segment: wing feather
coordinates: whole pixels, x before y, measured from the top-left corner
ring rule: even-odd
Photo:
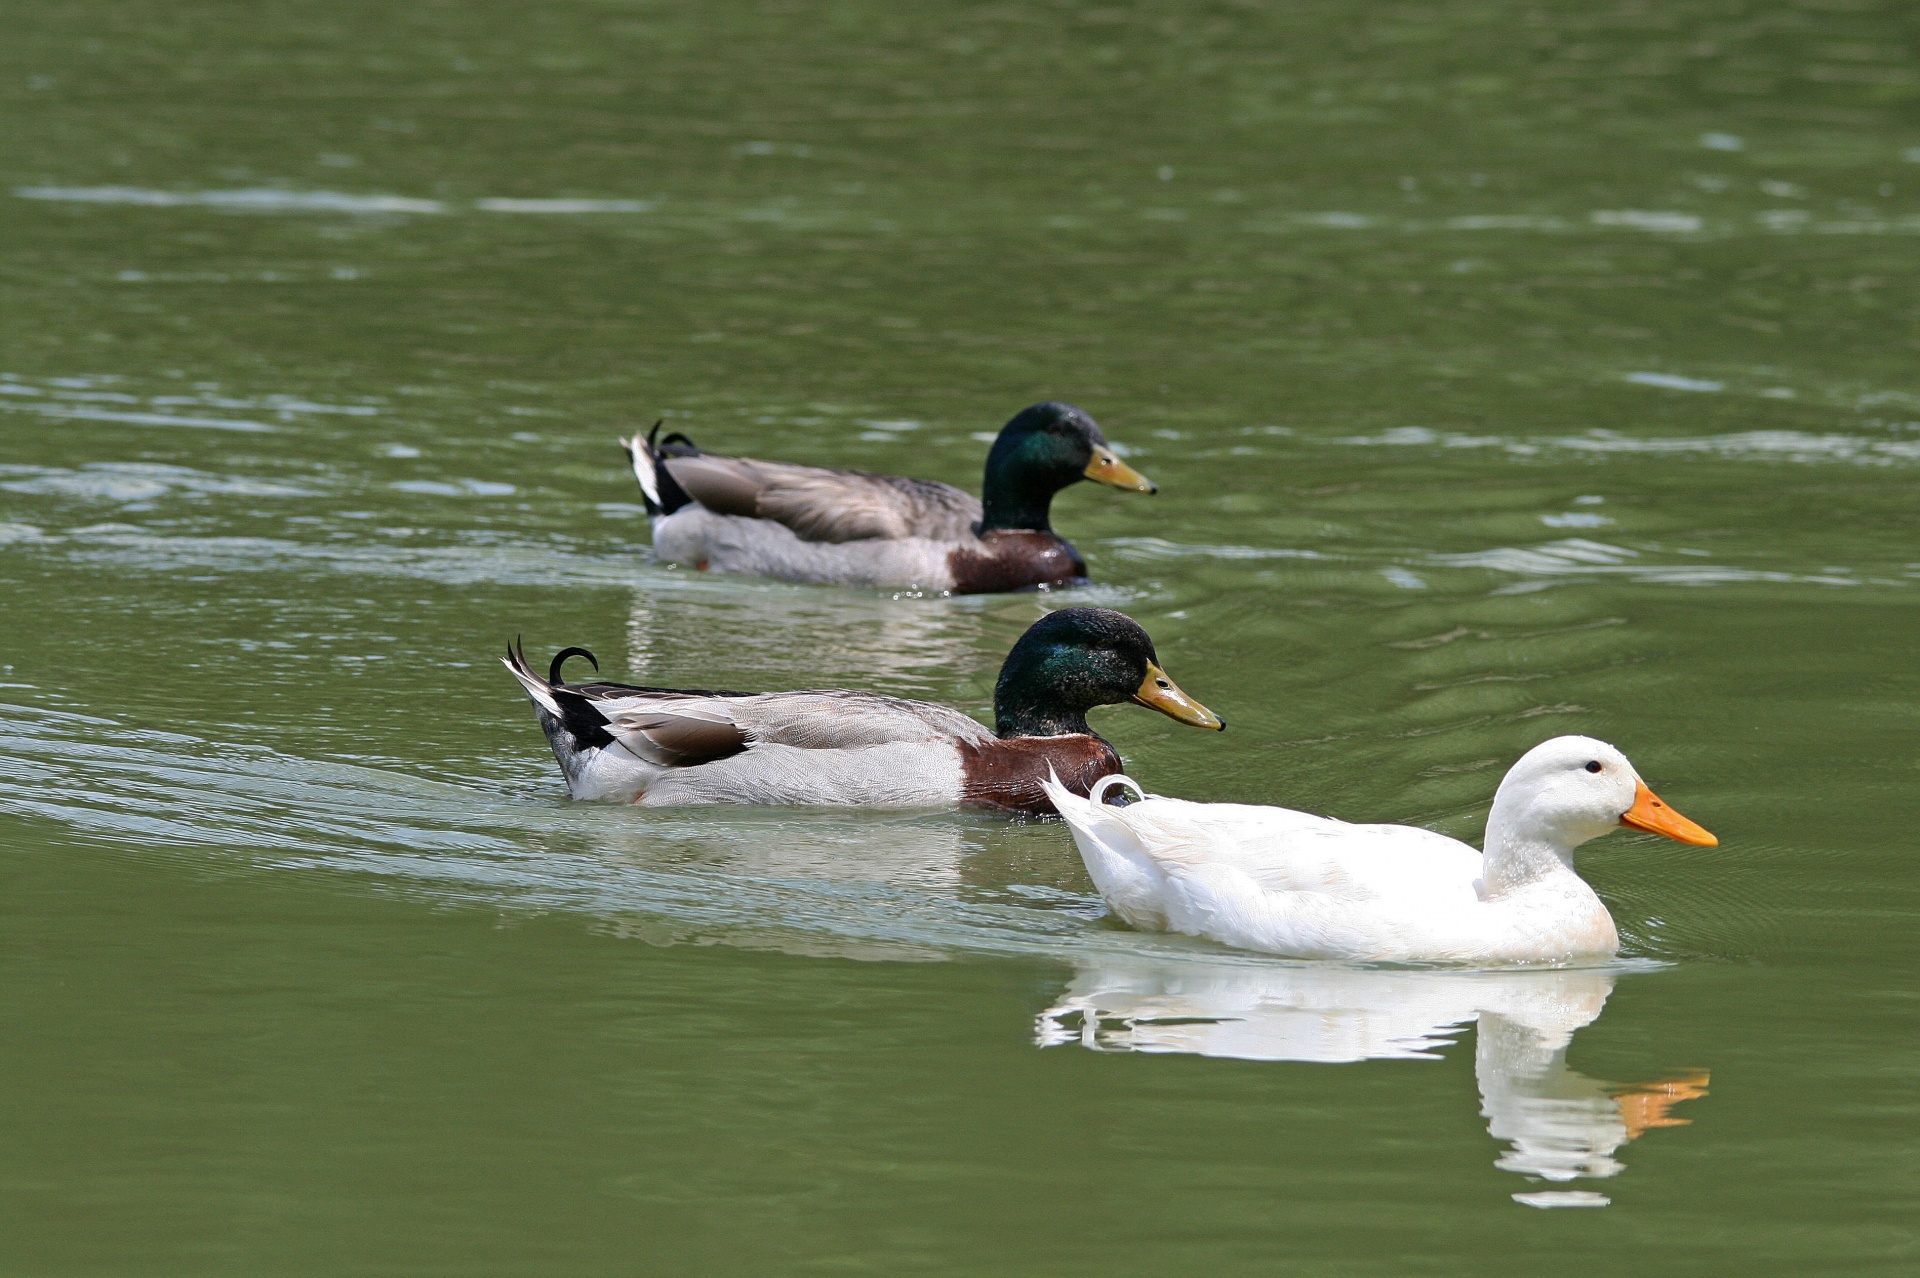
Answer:
[[[972,718],[946,707],[872,693],[840,690],[762,694],[710,694],[634,688],[602,684],[567,690],[586,697],[607,724],[607,731],[637,756],[663,766],[690,766],[726,758],[763,743],[807,749],[858,749],[881,744],[988,740],[993,734]]]
[[[946,707],[867,692],[831,690],[769,694],[753,698],[736,708],[737,719],[755,740],[812,749],[852,749],[888,743],[954,741],[980,742],[992,739],[992,733],[972,718]]]
[[[950,484],[703,453],[695,455],[662,457],[661,462],[684,490],[703,506],[717,513],[773,520],[788,527],[803,540],[834,543],[860,540],[922,537],[937,540],[959,540],[971,535],[982,514],[979,501]]]
[[[1157,859],[1190,866],[1212,863],[1235,867],[1267,891],[1315,893],[1355,901],[1467,890],[1479,873],[1480,853],[1459,841],[1414,826],[1358,825],[1277,807],[1196,803],[1155,797],[1122,810],[1126,822],[1140,829]]]
[[[635,755],[664,766],[691,766],[729,757],[748,749],[749,737],[726,712],[725,703],[687,698],[662,698],[639,704],[627,703],[616,708],[603,703],[599,708],[607,720],[609,732]]]

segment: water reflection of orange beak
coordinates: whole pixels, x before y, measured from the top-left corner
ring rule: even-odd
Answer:
[[[1626,1128],[1628,1140],[1634,1140],[1650,1129],[1689,1125],[1692,1119],[1672,1116],[1673,1105],[1708,1095],[1709,1071],[1699,1069],[1671,1079],[1632,1085],[1616,1093],[1615,1102]]]

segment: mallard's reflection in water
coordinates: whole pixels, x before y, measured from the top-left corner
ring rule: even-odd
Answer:
[[[1182,1053],[1251,1060],[1344,1063],[1376,1059],[1435,1059],[1469,1024],[1476,1027],[1475,1070],[1489,1133],[1508,1147],[1495,1161],[1504,1170],[1553,1183],[1610,1178],[1626,1169],[1615,1153],[1648,1130],[1690,1122],[1671,1113],[1674,1104],[1705,1095],[1709,1075],[1703,1070],[1658,1082],[1624,1085],[1591,1078],[1568,1067],[1566,1055],[1574,1033],[1599,1018],[1619,973],[1602,969],[1461,972],[1369,970],[1337,967],[1144,961],[1083,966],[1061,999],[1037,1017],[1036,1040],[1043,1047],[1077,1043],[1092,1050]],[[1543,1207],[1608,1205],[1604,1194],[1563,1190],[1514,1194],[1515,1201]]]
[[[676,811],[669,820],[596,827],[591,845],[597,855],[617,857],[639,866],[690,865],[768,880],[914,888],[947,896],[962,884],[964,864],[980,847],[970,824],[945,818],[947,814],[847,812],[835,809],[759,809],[746,818],[733,809],[701,809]]]
[[[943,599],[898,599],[787,586],[743,583],[738,590],[677,593],[640,590],[632,600],[627,627],[630,680],[663,686],[735,686],[751,691],[844,686],[882,690],[909,696],[928,696],[997,670],[1001,655],[981,651],[982,617],[978,609]]]

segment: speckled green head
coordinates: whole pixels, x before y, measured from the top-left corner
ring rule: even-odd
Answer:
[[[1139,624],[1120,612],[1101,608],[1072,608],[1053,612],[1034,623],[1016,643],[1002,666],[995,692],[996,733],[1001,737],[1054,736],[1090,732],[1085,713],[1095,706],[1132,702],[1156,709],[1182,722],[1217,730],[1225,727],[1223,721],[1179,690],[1160,668],[1151,638]]]
[[[1155,492],[1157,487],[1121,460],[1092,418],[1077,407],[1057,402],[1044,402],[1021,411],[1002,428],[987,458],[982,493],[984,512],[982,530],[1049,530],[1050,500],[1057,491],[1085,478],[1127,491]]]

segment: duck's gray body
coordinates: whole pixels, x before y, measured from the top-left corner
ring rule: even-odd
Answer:
[[[974,719],[947,707],[861,691],[835,690],[753,694],[655,689],[605,683],[567,684],[538,675],[519,652],[511,652],[504,662],[529,696],[574,798],[657,806],[726,803],[904,808],[978,806],[1023,811],[1051,811],[1039,786],[1056,773],[1079,793],[1120,764],[1110,745],[1092,733],[1004,741]]]
[[[1049,529],[999,529],[984,531],[981,501],[945,483],[712,454],[670,443],[661,447],[637,436],[622,440],[650,511],[654,553],[661,562],[710,571],[761,576],[785,581],[944,593],[978,593],[1070,584],[1085,580],[1086,563],[1071,545]]]
[[[805,540],[784,524],[769,519],[718,514],[695,502],[673,513],[652,518],[653,550],[660,561],[698,569],[767,577],[783,581],[938,592],[952,591],[957,585],[951,562],[954,544],[916,537],[830,542]]]

